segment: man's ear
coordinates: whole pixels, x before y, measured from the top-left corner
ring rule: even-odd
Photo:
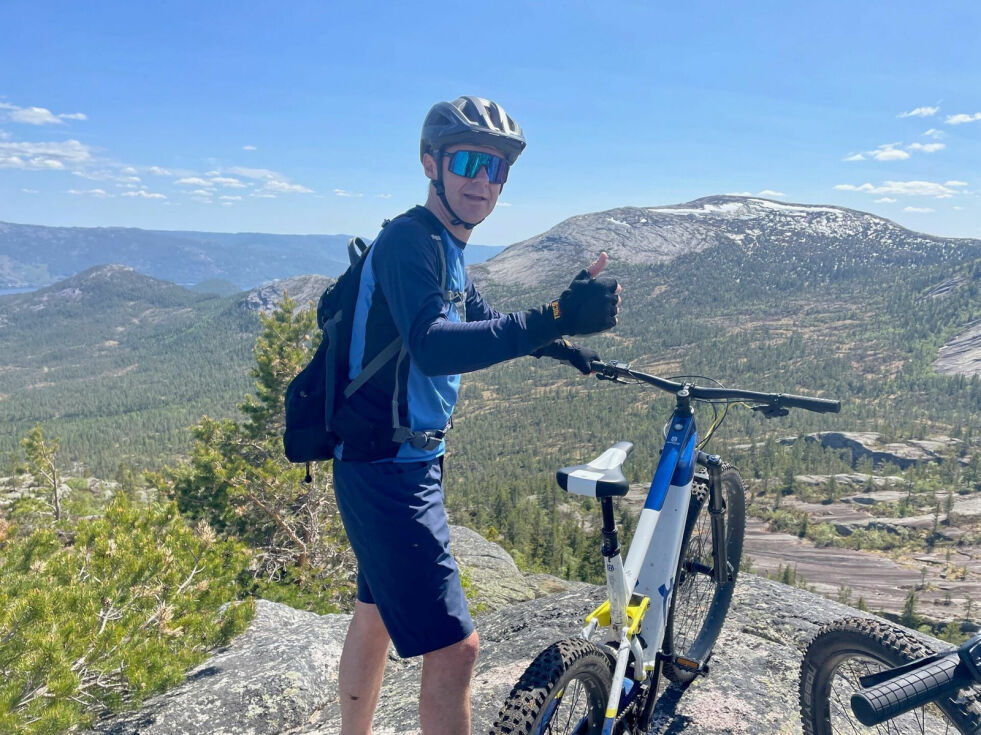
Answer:
[[[428,153],[423,155],[422,162],[425,174],[429,179],[434,180],[438,179],[437,163],[433,156]]]

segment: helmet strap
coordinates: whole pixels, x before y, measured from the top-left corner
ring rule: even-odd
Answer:
[[[454,212],[447,199],[445,193],[445,187],[443,181],[443,170],[442,166],[443,152],[439,150],[436,158],[437,168],[437,179],[431,182],[443,205],[452,218],[451,225],[456,226],[462,225],[465,229],[471,230],[481,222],[470,223],[463,220]]]

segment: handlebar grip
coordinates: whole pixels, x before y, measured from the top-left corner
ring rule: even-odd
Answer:
[[[799,408],[818,413],[836,413],[840,412],[841,404],[839,400],[826,399],[803,396],[784,394],[780,396],[780,405]]]
[[[957,651],[948,655],[874,686],[854,693],[851,698],[851,707],[858,720],[866,726],[878,725],[907,711],[954,693],[959,689],[972,684],[973,678],[967,668],[961,664]]]

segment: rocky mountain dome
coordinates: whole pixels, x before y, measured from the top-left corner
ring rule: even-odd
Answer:
[[[981,240],[936,237],[910,231],[886,219],[871,214],[840,207],[784,203],[755,197],[711,196],[683,204],[647,208],[627,207],[571,217],[544,233],[515,244],[491,260],[472,269],[476,281],[533,285],[571,276],[578,266],[586,266],[603,249],[610,255],[611,262],[638,265],[667,263],[683,255],[698,253],[719,246],[737,248],[748,254],[764,249],[786,257],[806,259],[819,258],[826,267],[846,268],[853,264],[874,262],[901,265],[925,264],[964,259],[966,251],[981,256]]]

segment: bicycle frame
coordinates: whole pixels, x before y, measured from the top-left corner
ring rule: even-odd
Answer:
[[[630,654],[634,654],[633,682],[639,683],[655,670],[665,633],[690,500],[695,468],[697,429],[685,389],[678,393],[678,405],[674,411],[639,521],[628,552],[626,562],[622,561],[613,523],[611,498],[604,498],[604,553],[607,584],[610,628],[619,638],[616,661],[603,730],[604,735],[611,732],[619,711]],[[604,606],[590,615],[581,636],[590,641],[602,619],[606,625]],[[713,490],[713,505],[718,501]]]

